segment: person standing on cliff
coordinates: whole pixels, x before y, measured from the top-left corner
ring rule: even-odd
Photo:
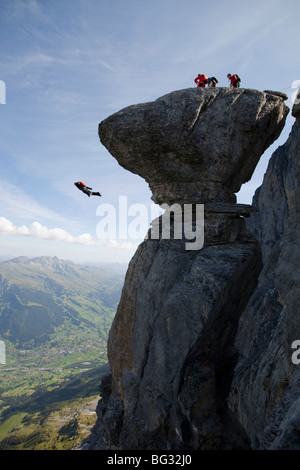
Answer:
[[[199,87],[204,88],[207,83],[208,83],[208,79],[206,75],[204,74],[198,74],[198,75],[194,80],[198,88]]]
[[[101,196],[100,192],[94,192],[90,190],[93,190],[82,182],[80,180],[79,182],[75,182],[74,185],[80,190],[86,194],[90,197],[91,195],[100,196]]]
[[[240,87],[240,83],[241,81],[240,77],[236,74],[233,75],[229,73],[228,75],[227,73],[227,77],[230,81],[230,88],[238,88]]]

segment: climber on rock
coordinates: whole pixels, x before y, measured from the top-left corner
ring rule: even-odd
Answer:
[[[230,81],[230,88],[238,88],[240,87],[240,83],[241,81],[240,77],[236,74],[233,75],[229,73],[228,75],[227,73],[227,77]]]
[[[215,78],[217,77],[211,77],[209,78],[208,79],[208,87],[216,87],[216,86],[218,82],[219,81]]]
[[[93,192],[91,188],[84,184],[83,182],[79,181],[80,182],[75,182],[74,185],[80,190],[86,194],[90,197],[91,195],[100,196],[101,196],[100,192]]]
[[[203,74],[198,74],[198,75],[194,80],[194,81],[197,85],[197,87],[199,87],[204,88],[205,86],[208,82],[207,76]]]

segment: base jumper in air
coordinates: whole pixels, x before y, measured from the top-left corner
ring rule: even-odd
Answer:
[[[91,195],[100,196],[101,196],[100,192],[94,192],[90,190],[93,190],[82,182],[80,180],[79,182],[75,182],[74,185],[80,190],[86,194],[90,197]]]

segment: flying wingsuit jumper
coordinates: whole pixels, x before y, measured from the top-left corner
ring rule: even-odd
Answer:
[[[80,190],[86,194],[90,197],[91,195],[100,196],[101,196],[100,192],[93,192],[91,187],[89,187],[84,183],[80,181],[79,182],[75,182],[74,185]]]

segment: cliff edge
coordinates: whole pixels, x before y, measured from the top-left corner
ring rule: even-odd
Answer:
[[[300,170],[300,93],[291,112],[296,119],[286,143],[278,148],[272,155],[261,187],[257,189],[252,203],[258,208],[258,212],[252,215],[248,222],[248,227],[259,241],[262,253],[263,267],[259,277],[258,285],[241,317],[236,342],[239,353],[239,358],[232,383],[229,403],[232,410],[245,428],[254,449],[283,449],[287,450],[300,449],[300,401],[299,397],[300,375],[300,366],[297,353],[294,360],[293,355],[297,350],[291,346],[300,339],[299,302],[300,282],[300,188],[299,184]]]
[[[111,374],[101,382],[101,398],[97,407],[98,419],[89,443],[91,449],[209,450],[228,449],[248,449],[253,447],[250,434],[238,404],[241,400],[232,397],[232,383],[238,381],[236,372],[241,356],[236,336],[240,328],[240,319],[255,291],[263,265],[259,243],[246,226],[246,220],[255,209],[251,206],[236,204],[235,194],[243,183],[249,180],[262,153],[280,135],[289,109],[283,104],[286,97],[278,92],[220,88],[216,89],[189,89],[171,93],[153,102],[128,107],[109,117],[99,125],[100,140],[123,167],[146,178],[156,203],[176,205],[176,212],[166,211],[170,226],[169,236],[164,236],[165,215],[153,222],[146,239],[138,248],[129,265],[119,306],[109,335],[108,352]],[[198,247],[192,246],[190,235],[196,236],[203,228],[203,243]],[[188,205],[190,230],[186,232],[185,212]],[[159,228],[153,237],[153,228]],[[178,214],[183,216],[179,224]]]

